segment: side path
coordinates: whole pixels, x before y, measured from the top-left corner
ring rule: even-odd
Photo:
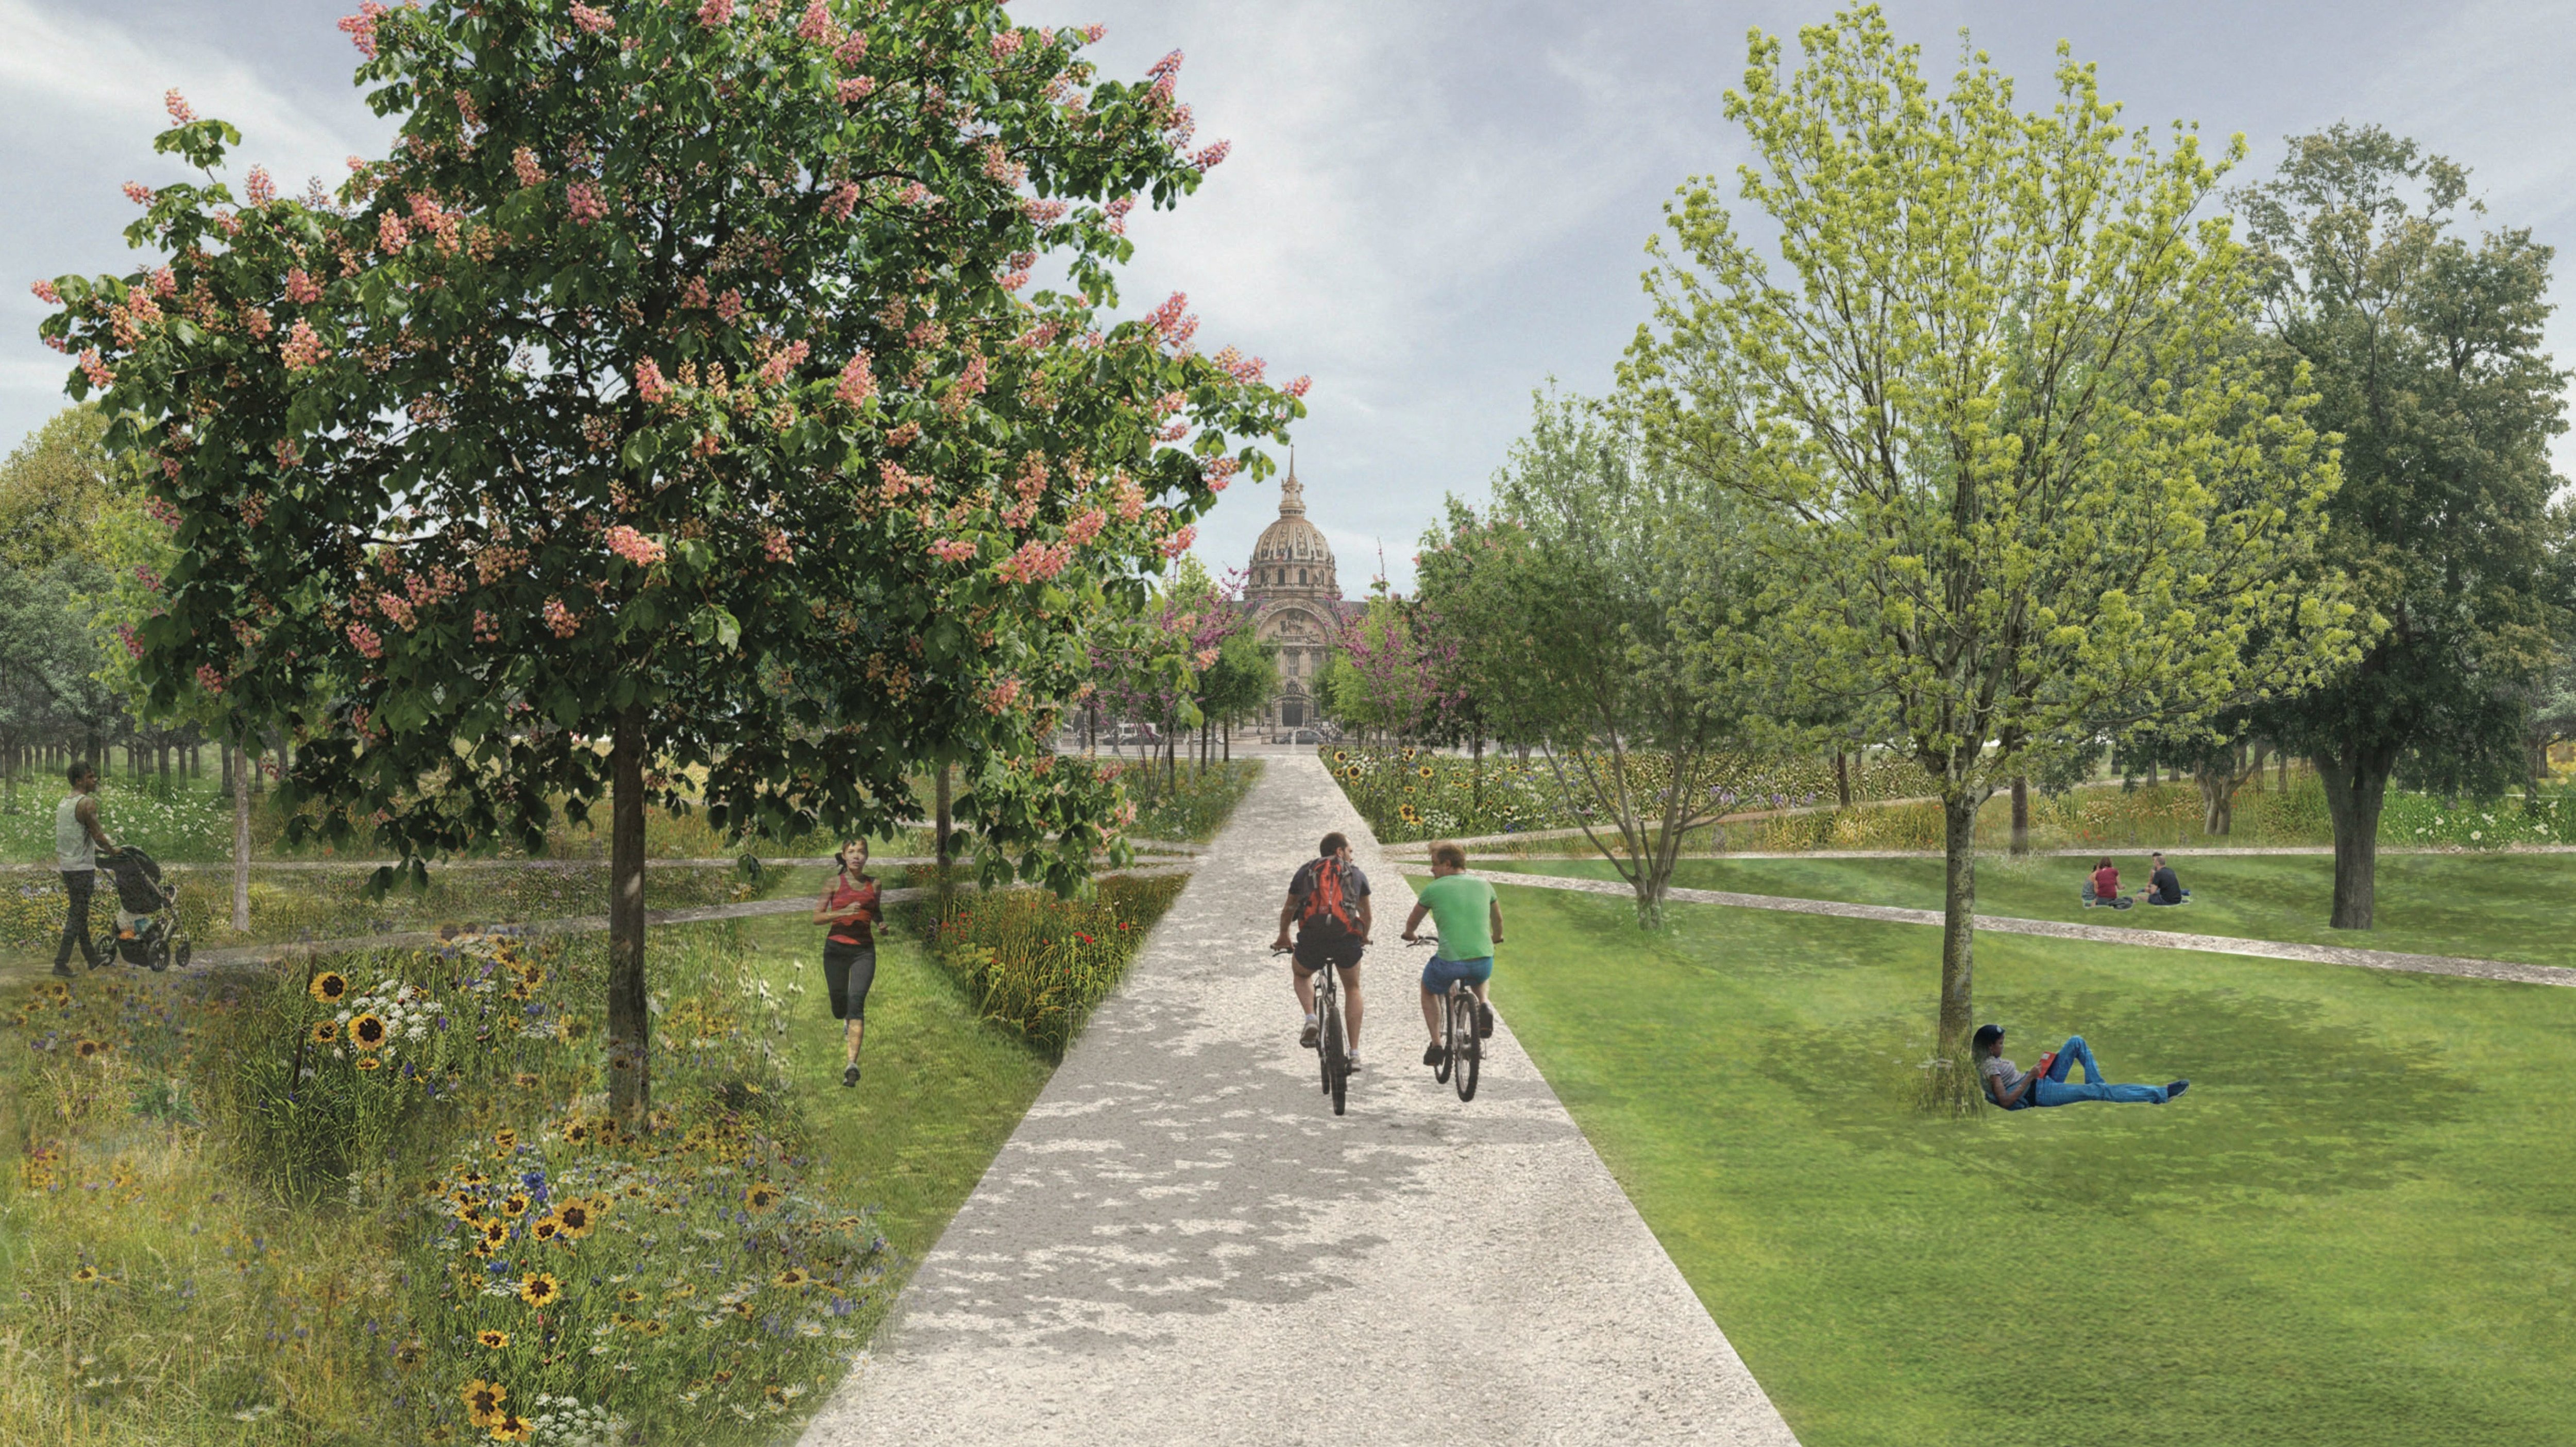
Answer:
[[[1779,1444],[1796,1440],[1515,1041],[1498,1023],[1476,1101],[1463,1106],[1418,1063],[1423,1036],[1413,984],[1424,956],[1395,942],[1410,891],[1312,755],[1275,758],[932,1253],[922,1263],[879,1345],[808,1428],[804,1444],[1292,1444],[1444,1447],[1448,1444]],[[1336,1119],[1318,1088],[1314,1055],[1298,1047],[1285,965],[1265,953],[1289,874],[1338,828],[1378,889],[1377,941],[1364,964],[1366,1068],[1352,1082],[1348,1116]],[[1495,998],[1509,1008],[1508,946]]]
[[[2113,944],[2268,957],[2396,971],[2441,974],[2576,988],[2576,969],[2523,963],[2154,930],[2099,926],[2018,917],[1976,915],[1977,930]],[[1676,887],[1667,889],[1668,900],[1940,927],[1945,917],[1938,911]],[[1625,882],[1542,875],[1494,873],[1486,876],[1497,884],[1634,897]],[[1428,866],[1406,863],[1400,867],[1407,876],[1428,877]]]

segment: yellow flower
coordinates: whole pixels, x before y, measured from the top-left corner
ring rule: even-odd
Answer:
[[[508,1347],[510,1339],[509,1334],[504,1331],[487,1328],[477,1333],[477,1341],[487,1349],[498,1350]]]
[[[511,1128],[502,1128],[495,1132],[493,1138],[496,1149],[503,1152],[511,1151],[517,1143],[518,1138],[516,1130]]]
[[[387,1028],[383,1020],[372,1013],[362,1013],[349,1022],[348,1029],[350,1042],[361,1050],[372,1050],[383,1044],[387,1036]]]
[[[532,1204],[528,1196],[523,1193],[514,1192],[504,1198],[500,1204],[501,1211],[508,1217],[516,1218],[525,1214]]]
[[[491,1435],[494,1440],[515,1441],[527,1441],[532,1433],[532,1425],[513,1411],[504,1413],[491,1424]]]
[[[755,1213],[765,1213],[776,1205],[782,1194],[772,1185],[764,1182],[755,1184],[746,1190],[743,1199],[746,1206]]]
[[[336,1037],[338,1027],[335,1021],[325,1020],[317,1022],[312,1028],[311,1039],[315,1044],[330,1044]]]
[[[551,1303],[559,1297],[560,1283],[549,1273],[537,1273],[523,1277],[519,1291],[520,1296],[530,1305],[542,1307]]]
[[[382,1061],[374,1057],[370,1056],[356,1061],[355,1068],[361,1071],[375,1071],[383,1068]]]
[[[86,1284],[100,1279],[100,1275],[92,1266],[82,1265],[73,1274],[72,1279],[76,1282]]]
[[[502,1403],[507,1397],[507,1389],[499,1384],[479,1379],[469,1381],[463,1390],[462,1397],[467,1407],[469,1420],[477,1427],[491,1427],[502,1417]]]
[[[317,975],[309,982],[308,991],[313,999],[326,1005],[335,1004],[347,995],[350,987],[347,977],[336,971],[326,971]]]
[[[398,1367],[409,1370],[419,1367],[427,1358],[425,1343],[417,1339],[411,1339],[399,1344],[394,1350],[393,1359]]]
[[[782,1288],[791,1289],[799,1288],[808,1283],[812,1278],[800,1269],[791,1268],[779,1273],[774,1279],[774,1284]]]
[[[554,1213],[550,1212],[536,1219],[528,1228],[528,1233],[531,1239],[540,1242],[553,1241],[561,1232],[561,1223]]]
[[[553,1214],[564,1237],[569,1240],[580,1240],[596,1226],[596,1214],[587,1200],[568,1200],[559,1204]]]

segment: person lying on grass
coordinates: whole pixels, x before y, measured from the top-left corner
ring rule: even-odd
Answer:
[[[2167,906],[2181,905],[2189,898],[2189,892],[2180,885],[2177,874],[2167,863],[2161,852],[2151,854],[2152,866],[2150,889],[2140,897],[2148,905]]]
[[[2036,1069],[2024,1073],[2000,1054],[2005,1033],[2000,1025],[1989,1023],[1977,1029],[1972,1040],[1985,1091],[1994,1104],[2007,1110],[2098,1101],[2162,1104],[2188,1089],[2188,1079],[2177,1079],[2164,1086],[2105,1083],[2101,1070],[2081,1035],[2070,1036],[2059,1050],[2043,1058]],[[2070,1066],[2081,1063],[2087,1080],[2080,1085],[2067,1082]]]
[[[2090,876],[2083,897],[2083,903],[2088,908],[2098,906],[2126,909],[2131,907],[2131,902],[2121,895],[2117,868],[2108,856],[2100,858],[2095,869]]]

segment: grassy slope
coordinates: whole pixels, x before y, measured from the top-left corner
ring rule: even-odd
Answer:
[[[1918,928],[1686,905],[1666,935],[1640,937],[1624,901],[1506,888],[1511,941],[1497,977],[1497,1003],[1675,1260],[1809,1447],[2055,1440],[2159,1444],[2565,1444],[2576,1398],[2563,1364],[2576,1358],[2576,1202],[2576,1068],[2564,1046],[2576,1024],[2576,991],[1989,936],[1979,942],[1979,999],[2027,1062],[2071,1028],[2087,1035],[2117,1079],[2195,1078],[2194,1092],[2170,1107],[2086,1106],[1947,1124],[1915,1118],[1902,1103],[1935,988],[1938,935]]]
[[[2326,856],[2221,857],[2177,853],[2172,860],[2194,898],[2181,909],[2084,910],[2076,900],[2088,860],[1983,858],[1978,869],[1978,911],[2128,928],[2158,929],[2576,966],[2576,935],[2566,928],[2569,895],[2576,890],[2576,855],[2388,855],[2379,859],[2376,927],[2367,933],[2329,929],[2333,864]],[[1672,880],[1678,886],[1931,909],[1942,905],[1942,862],[1937,859],[1682,860]],[[1607,864],[1597,860],[1529,863],[1532,872],[1612,878]],[[2125,892],[2133,895],[2146,884],[2147,862],[2142,854],[2113,852]]]
[[[815,1142],[813,1184],[838,1201],[875,1208],[880,1228],[902,1257],[894,1278],[898,1285],[944,1229],[1051,1075],[1052,1063],[1016,1036],[977,1020],[955,984],[916,942],[897,931],[879,931],[877,976],[869,1000],[861,1085],[841,1088],[842,1023],[832,1018],[820,965],[822,931],[791,915],[747,921],[745,939],[759,954],[773,989],[801,988],[783,1044]],[[781,886],[783,896],[820,895],[825,871],[800,869]]]

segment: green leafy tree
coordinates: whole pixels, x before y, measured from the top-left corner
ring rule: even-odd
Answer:
[[[2061,55],[2052,110],[2017,112],[2010,82],[1981,54],[1965,54],[1946,95],[1936,95],[1874,7],[1801,31],[1802,65],[1784,74],[1780,40],[1756,33],[1746,76],[1725,107],[1747,129],[1754,160],[1739,170],[1742,198],[1777,225],[1786,282],[1734,230],[1709,179],[1688,182],[1668,209],[1672,243],[1648,281],[1655,314],[1632,347],[1625,376],[1660,454],[1781,516],[1762,536],[1774,586],[1777,644],[1828,716],[1864,717],[1920,763],[1943,802],[1947,856],[1937,1098],[1972,1103],[1974,819],[1994,788],[2080,740],[2149,720],[2184,722],[2306,679],[2347,651],[2346,608],[2297,575],[2316,545],[2336,470],[2290,381],[2266,390],[2242,340],[2252,280],[2224,219],[2195,219],[2221,173],[2185,129],[2161,155],[2147,131],[2123,132],[2089,69]]]
[[[298,747],[284,797],[352,808],[419,875],[425,857],[512,840],[537,848],[552,817],[610,803],[609,1097],[629,1117],[648,1101],[642,832],[647,800],[689,808],[695,769],[713,822],[733,832],[879,831],[911,817],[910,771],[953,760],[983,874],[1075,887],[1123,820],[1115,786],[1046,749],[1057,711],[1086,682],[1085,628],[1191,542],[1194,518],[1256,453],[1235,437],[1277,434],[1301,406],[1233,350],[1199,353],[1179,296],[1141,320],[1110,321],[1128,207],[1177,202],[1225,148],[1190,149],[1174,53],[1139,82],[1097,81],[1080,32],[1013,26],[997,4],[589,6],[558,0],[433,0],[351,17],[371,104],[403,125],[392,155],[360,166],[337,196],[280,197],[257,168],[237,190],[213,174],[239,133],[172,100],[173,126],[157,143],[208,174],[152,195],[130,238],[169,260],[122,277],[58,278],[45,334],[81,360],[73,392],[105,388],[112,448],[141,470],[183,553],[142,636],[153,697],[168,702],[191,680],[270,714],[329,698]],[[1028,290],[1044,256],[1072,288]]]
[[[1574,807],[1586,836],[1631,886],[1641,928],[1660,928],[1663,900],[1684,833],[1710,811],[1717,751],[1742,737],[1744,658],[1735,628],[1755,588],[1740,505],[1705,476],[1652,464],[1628,435],[1579,398],[1536,397],[1532,426],[1495,478],[1488,517],[1452,500],[1450,530],[1426,535],[1419,563],[1421,605],[1455,652],[1454,674],[1505,734],[1540,745],[1560,792]]]
[[[2376,831],[2392,776],[2449,794],[2491,796],[2528,775],[2525,727],[2532,691],[2551,667],[2567,601],[2556,563],[2549,439],[2563,430],[2565,376],[2540,349],[2552,252],[2525,229],[2503,228],[2472,239],[2456,229],[2468,201],[2466,171],[2376,127],[2339,126],[2294,140],[2279,172],[2237,196],[2260,257],[2277,373],[2309,376],[2321,395],[2312,418],[2341,436],[2344,484],[2331,505],[2330,557],[2388,626],[2330,687],[2270,705],[2262,726],[2317,764],[2337,837],[2332,926],[2366,930],[2374,921]]]

